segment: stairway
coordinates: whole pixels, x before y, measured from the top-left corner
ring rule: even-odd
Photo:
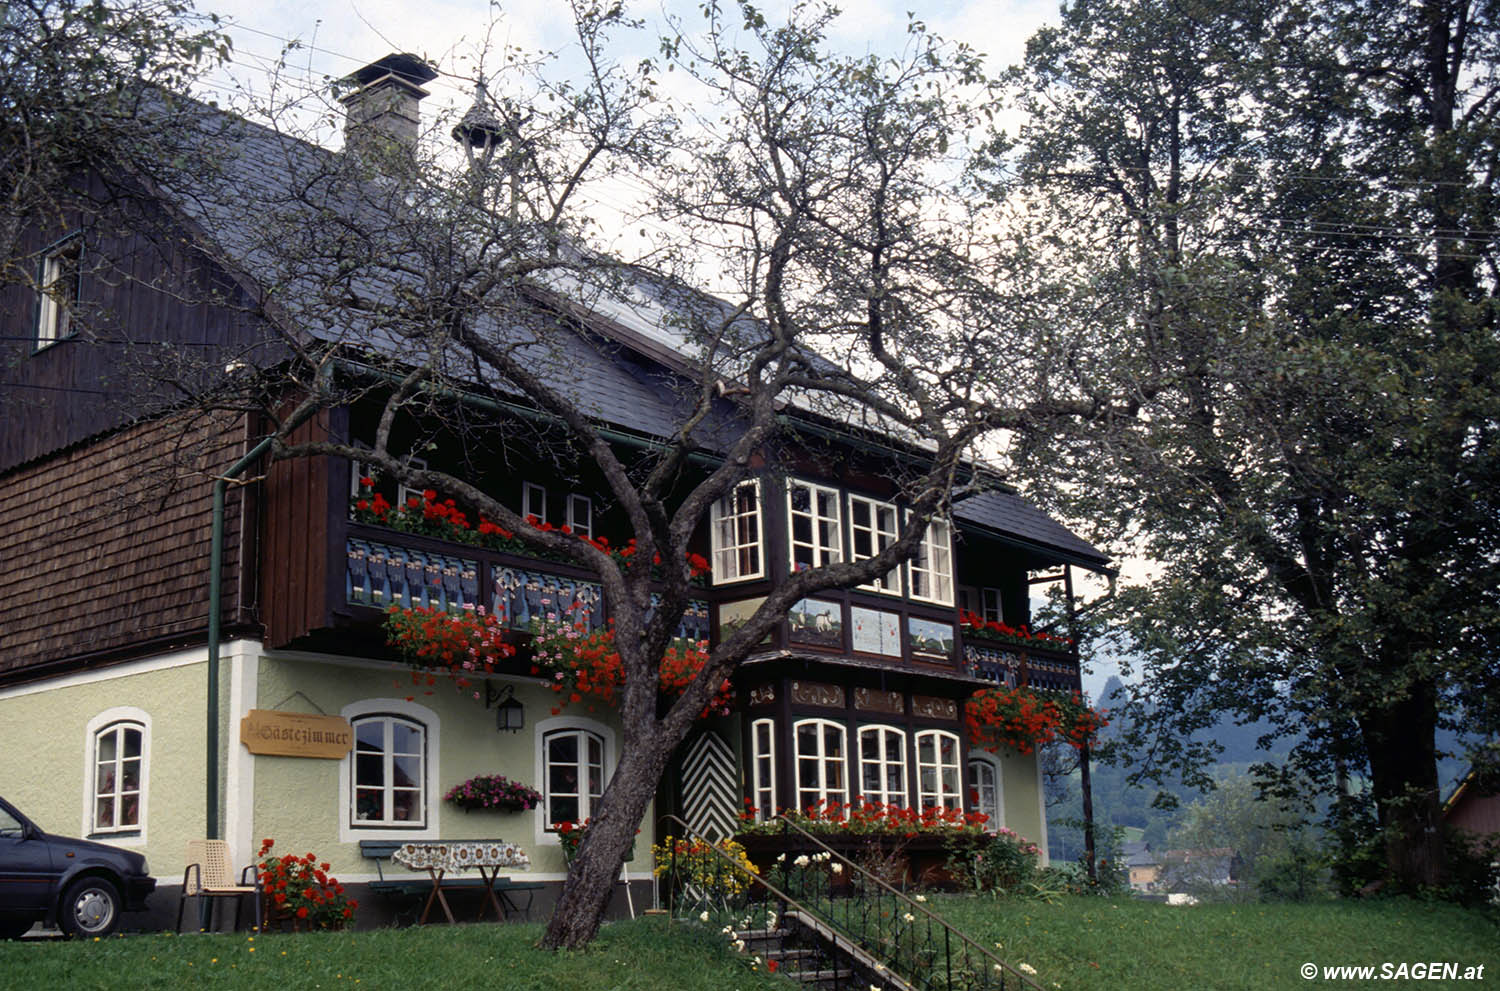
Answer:
[[[854,987],[854,970],[847,966],[841,966],[819,947],[799,944],[808,942],[802,927],[794,923],[793,927],[736,931],[733,936],[746,944],[746,953],[777,963],[777,973],[794,978],[813,991],[833,991],[837,989]]]

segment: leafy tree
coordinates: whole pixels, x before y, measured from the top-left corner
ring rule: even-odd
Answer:
[[[1216,748],[1194,735],[1228,712],[1295,740],[1284,791],[1309,777],[1329,796],[1365,775],[1384,841],[1386,875],[1407,888],[1439,883],[1444,874],[1434,733],[1447,724],[1490,733],[1497,727],[1500,536],[1496,431],[1500,421],[1500,345],[1495,326],[1497,9],[1485,1],[1079,0],[1064,7],[1061,25],[1036,34],[1011,82],[1029,121],[1017,145],[997,147],[997,192],[1013,198],[1046,322],[1038,333],[1054,391],[1081,399],[1104,394],[1106,382],[1134,393],[1139,408],[1104,431],[1061,420],[1024,438],[1033,478],[1069,480],[1053,490],[1059,506],[1142,549],[1160,567],[1114,602],[1145,676],[1132,705],[1133,745],[1160,767],[1200,773]]]

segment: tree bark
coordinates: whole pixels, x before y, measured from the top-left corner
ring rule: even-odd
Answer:
[[[1429,680],[1412,684],[1404,697],[1365,716],[1361,722],[1387,864],[1387,876],[1406,892],[1441,885],[1446,879],[1447,864],[1443,841],[1439,787],[1436,765],[1435,729],[1437,720],[1436,687]]]
[[[645,733],[631,731],[628,718],[622,751],[614,775],[590,819],[555,910],[540,944],[547,949],[580,949],[595,938],[628,853],[668,761],[680,739],[669,739],[670,734],[657,730]]]

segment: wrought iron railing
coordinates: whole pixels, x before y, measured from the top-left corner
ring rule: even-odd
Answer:
[[[742,950],[764,956],[767,966],[785,961],[785,970],[804,970],[810,960],[816,968],[811,979],[824,988],[878,988],[887,991],[1041,991],[1041,986],[957,929],[922,903],[788,820],[780,819],[785,848],[773,861],[757,866],[694,833],[679,817],[668,816],[661,820],[677,831],[667,838],[666,862],[658,865],[662,895],[671,916],[716,927]]]

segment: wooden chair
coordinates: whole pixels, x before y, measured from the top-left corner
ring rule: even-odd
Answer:
[[[199,929],[206,929],[211,916],[210,906],[214,898],[233,898],[235,907],[233,929],[237,930],[241,897],[248,894],[254,897],[256,927],[261,925],[261,909],[258,884],[254,880],[255,866],[249,866],[241,870],[238,883],[234,879],[228,843],[223,840],[190,840],[187,846],[187,861],[179,903],[177,930],[181,931],[183,915],[187,898],[199,897]],[[252,883],[246,883],[246,874],[251,874]]]

